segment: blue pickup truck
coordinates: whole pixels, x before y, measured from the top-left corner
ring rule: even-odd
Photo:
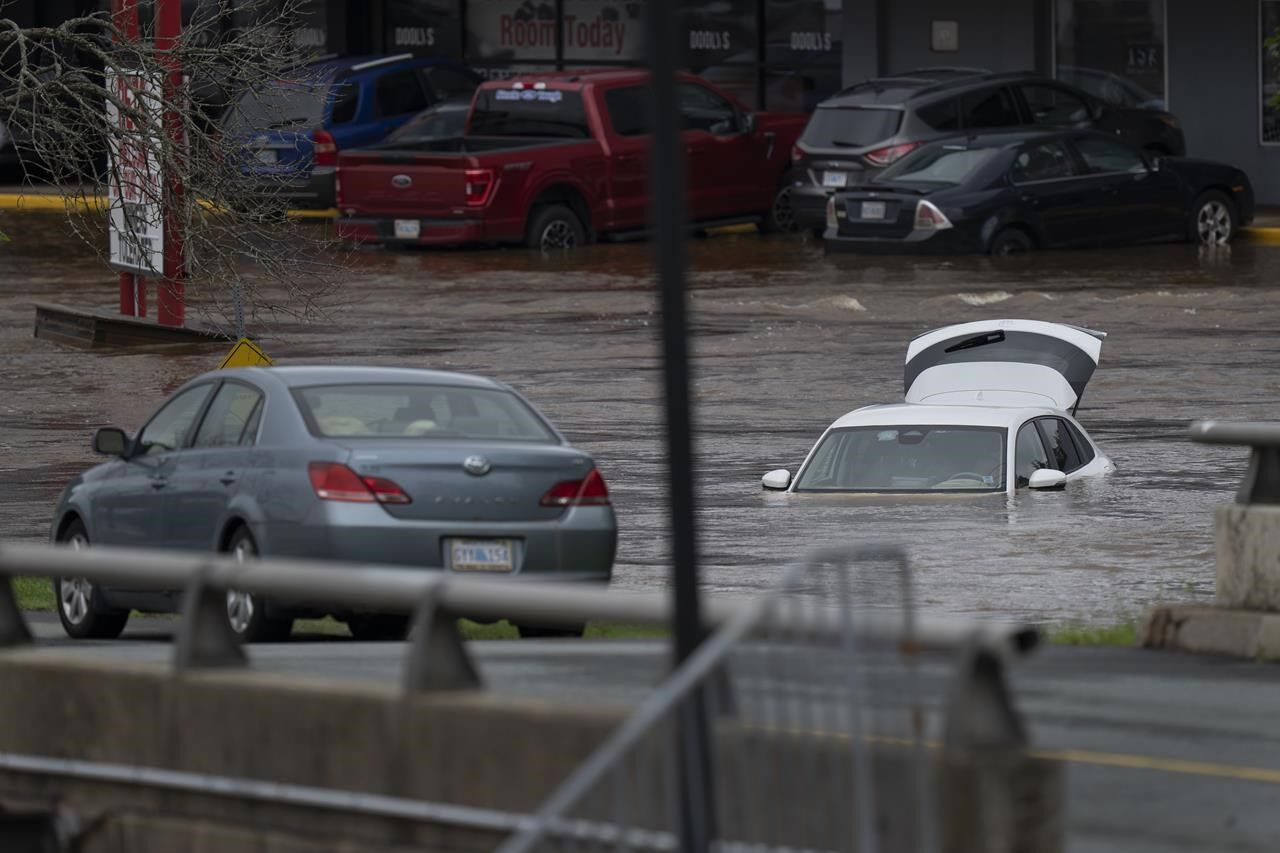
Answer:
[[[359,57],[321,60],[302,68],[293,80],[244,91],[221,117],[222,132],[240,146],[242,174],[261,178],[262,188],[294,207],[327,208],[335,206],[334,176],[338,150],[374,145],[415,115],[439,102],[471,94],[483,78],[456,62],[403,55],[383,57]]]

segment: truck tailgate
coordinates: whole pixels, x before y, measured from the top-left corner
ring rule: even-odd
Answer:
[[[426,218],[447,215],[466,206],[466,170],[474,167],[474,157],[461,154],[430,155],[395,152],[356,151],[341,155],[339,167],[340,205],[344,213],[362,214],[401,215]]]

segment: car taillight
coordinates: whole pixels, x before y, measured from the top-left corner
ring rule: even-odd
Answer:
[[[874,150],[864,155],[871,164],[878,167],[885,167],[899,160],[923,143],[912,142],[894,145]]]
[[[337,145],[332,135],[328,131],[318,129],[312,132],[313,154],[313,165],[331,167],[337,165]]]
[[[949,229],[953,227],[949,219],[944,215],[942,211],[929,201],[921,200],[917,206],[914,229],[921,230],[930,230],[935,231]]]
[[[803,149],[798,145],[793,145],[791,152],[791,160],[794,165],[798,165],[803,160],[805,153]]]
[[[308,467],[308,474],[315,493],[322,500],[365,503],[402,504],[411,503],[411,499],[396,483],[384,478],[359,475],[343,464],[330,462],[312,462]]]
[[[466,203],[471,206],[482,206],[487,202],[494,185],[494,171],[487,169],[467,169],[465,173],[465,187]]]
[[[539,505],[553,507],[597,505],[606,505],[610,503],[606,484],[597,469],[592,469],[582,480],[563,481],[556,484],[541,498]]]

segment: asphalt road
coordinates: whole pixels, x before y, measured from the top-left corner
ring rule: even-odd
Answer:
[[[1008,677],[1038,753],[1067,764],[1067,829],[1071,853],[1150,853],[1275,850],[1280,836],[1280,679],[1274,666],[1141,650],[1048,647],[1012,665]],[[469,644],[487,688],[501,694],[575,704],[631,706],[641,701],[663,677],[667,651],[658,641],[482,641]],[[340,638],[308,637],[283,645],[254,646],[250,651],[253,667],[282,674],[397,682],[405,649],[401,643],[359,643]],[[160,663],[170,660],[173,620],[136,620],[121,641],[74,644],[86,654]],[[932,732],[939,728],[938,710],[955,663],[945,656],[928,656],[920,663],[921,686]],[[877,659],[869,667],[871,686],[900,699],[902,670],[892,661]],[[40,645],[54,651],[68,645],[57,624],[38,616],[34,626]],[[880,722],[892,727],[892,706]]]

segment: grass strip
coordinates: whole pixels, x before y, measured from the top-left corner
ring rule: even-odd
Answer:
[[[1077,624],[1064,624],[1047,628],[1043,634],[1049,644],[1061,645],[1102,647],[1132,647],[1138,644],[1138,626],[1135,619],[1117,624],[1104,626]]]

